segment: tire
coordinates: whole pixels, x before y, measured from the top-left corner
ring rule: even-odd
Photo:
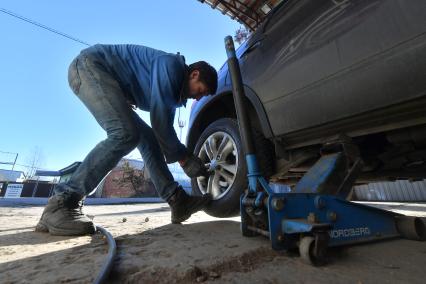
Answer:
[[[199,138],[194,149],[194,154],[201,158],[210,168],[211,175],[207,178],[201,177],[191,179],[193,194],[198,194],[211,193],[213,197],[213,201],[203,210],[208,214],[215,217],[230,217],[239,215],[240,206],[239,204],[241,195],[247,188],[247,169],[237,122],[234,118],[221,118],[208,126],[203,132]],[[257,156],[260,167],[264,172],[267,179],[273,173],[274,165],[274,153],[272,143],[268,140],[258,131],[254,131],[253,135],[254,137]]]

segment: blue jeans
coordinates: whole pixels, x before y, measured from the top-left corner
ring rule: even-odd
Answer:
[[[92,54],[84,51],[70,64],[68,76],[69,84],[73,91],[89,110],[107,134],[107,138],[94,147],[67,182],[58,184],[55,188],[55,194],[72,195],[82,199],[92,191],[109,171],[114,168],[121,158],[129,153],[136,147],[140,152],[151,177],[153,183],[160,197],[166,200],[171,197],[178,186],[168,168],[158,142],[153,131],[134,111],[126,98],[125,94],[114,77],[110,74],[96,54]]]

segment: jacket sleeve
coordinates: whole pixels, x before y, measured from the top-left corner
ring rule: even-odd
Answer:
[[[151,99],[150,116],[152,128],[164,155],[167,163],[172,163],[184,158],[187,152],[186,148],[179,140],[173,126],[177,101],[184,78],[184,68],[180,62],[172,55],[164,55],[157,58],[153,61],[151,73]]]

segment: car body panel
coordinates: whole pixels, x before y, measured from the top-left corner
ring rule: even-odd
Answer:
[[[285,150],[320,144],[332,136],[342,134],[353,137],[405,128],[426,123],[426,8],[425,0],[315,0],[288,0],[281,3],[237,50],[246,95],[254,108],[265,137],[278,141]],[[230,96],[232,90],[226,62],[219,71],[218,93],[204,98],[192,105],[187,142],[190,146],[212,119],[212,108],[219,109],[233,107],[233,100],[226,100],[227,105],[217,104],[224,98]]]
[[[424,78],[426,65],[420,54],[426,54],[426,42],[424,36],[426,29],[426,17],[419,10],[426,12],[426,1],[417,0],[406,2],[393,0],[383,1],[343,1],[338,6],[332,1],[288,1],[275,16],[280,19],[274,22],[271,20],[265,28],[261,27],[255,32],[263,35],[253,35],[252,42],[262,41],[255,50],[243,55],[240,61],[244,83],[250,86],[259,97],[265,107],[274,135],[278,136],[327,123],[406,101],[425,95],[426,85]]]

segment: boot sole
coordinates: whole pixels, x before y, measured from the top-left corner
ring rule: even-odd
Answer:
[[[63,236],[79,236],[83,235],[94,234],[96,231],[94,224],[88,225],[85,229],[87,230],[81,231],[69,230],[52,226],[50,226],[44,222],[40,221],[37,225],[35,229],[36,232],[48,232],[52,235]]]

